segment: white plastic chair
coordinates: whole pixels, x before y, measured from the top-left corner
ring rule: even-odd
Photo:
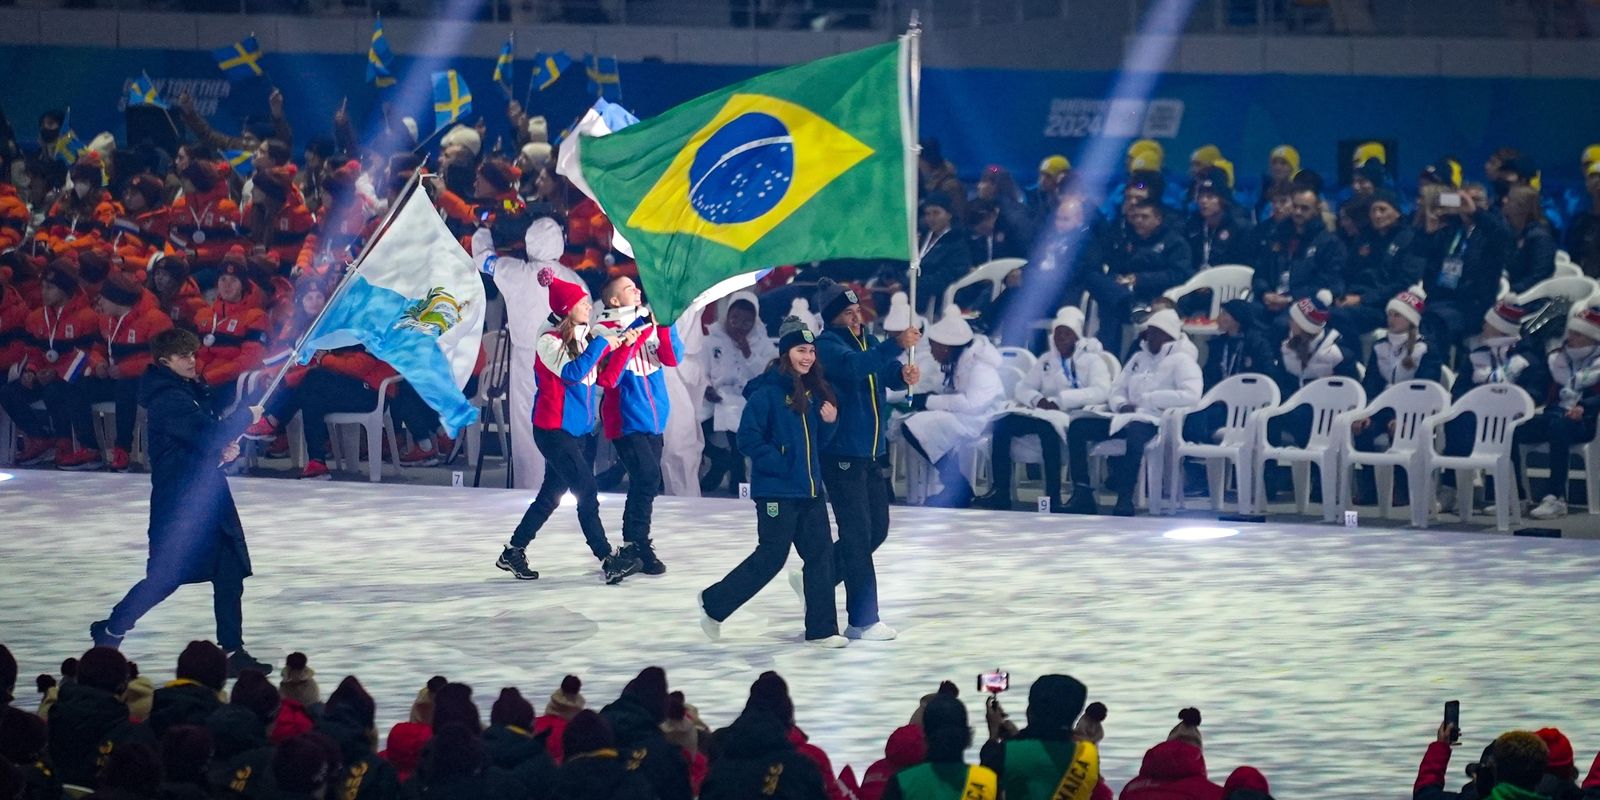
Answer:
[[[114,448],[116,403],[112,400],[91,404],[91,412],[97,446],[108,459]],[[130,461],[148,466],[144,449],[144,434],[146,426],[146,409],[140,405],[137,410],[130,453]]]
[[[1492,471],[1495,479],[1495,506],[1498,531],[1508,531],[1512,519],[1521,522],[1520,504],[1517,499],[1512,460],[1514,430],[1533,416],[1534,404],[1527,392],[1515,384],[1498,383],[1482,385],[1466,393],[1444,413],[1431,417],[1423,423],[1424,432],[1420,489],[1424,503],[1417,502],[1418,484],[1413,482],[1412,524],[1426,529],[1429,520],[1435,473],[1443,469],[1455,469],[1457,481],[1458,513],[1463,524],[1470,520],[1472,508],[1472,481],[1476,473]],[[1471,452],[1463,456],[1448,456],[1437,453],[1432,444],[1433,433],[1442,425],[1464,413],[1475,415],[1475,433]]]
[[[1547,278],[1516,296],[1515,301],[1521,306],[1538,300],[1563,299],[1575,305],[1587,299],[1597,291],[1600,287],[1593,279],[1580,275],[1574,276],[1569,275]]]
[[[508,443],[509,427],[505,412],[505,405],[500,398],[490,398],[490,392],[493,387],[507,385],[509,362],[503,350],[509,347],[509,337],[499,330],[490,330],[483,334],[482,347],[488,355],[487,367],[478,377],[477,391],[469,401],[479,412],[476,421],[466,427],[461,435],[468,468],[476,466],[483,432],[486,426],[493,425],[500,441],[500,453],[507,456],[510,452]]]
[[[1005,277],[1013,271],[1026,265],[1026,260],[1018,258],[1003,258],[993,260],[977,266],[964,276],[948,286],[944,294],[940,309],[952,304],[958,291],[966,287],[982,282],[990,282],[990,299],[997,297],[1003,289]]]
[[[1183,284],[1166,290],[1163,296],[1176,302],[1185,296],[1202,289],[1210,290],[1211,306],[1208,315],[1209,323],[1197,325],[1185,324],[1185,333],[1215,334],[1215,320],[1223,303],[1230,300],[1243,298],[1248,299],[1252,291],[1253,267],[1236,265],[1217,265],[1199,271]]]
[[[1365,391],[1357,380],[1335,376],[1320,379],[1304,386],[1279,407],[1256,414],[1253,420],[1254,461],[1251,470],[1254,482],[1251,497],[1255,504],[1251,506],[1258,514],[1264,511],[1266,465],[1270,461],[1291,464],[1297,512],[1305,515],[1310,495],[1310,467],[1315,463],[1320,474],[1324,522],[1338,519],[1339,501],[1340,450],[1336,433],[1336,421],[1339,415],[1355,411],[1366,405]],[[1309,406],[1313,415],[1307,445],[1300,447],[1269,442],[1267,428],[1272,419],[1286,414],[1301,406]]]
[[[1005,398],[1010,398],[1014,396],[1016,387],[1024,377],[1023,372],[1014,366],[1001,365],[996,370],[1003,386]]]
[[[1581,457],[1586,491],[1586,507],[1589,514],[1600,515],[1600,429],[1597,429],[1596,436],[1586,443],[1574,443],[1566,457]],[[1533,498],[1529,479],[1527,463],[1529,454],[1539,452],[1550,455],[1548,443],[1523,445],[1519,447],[1520,459],[1523,466],[1521,484],[1524,496]],[[1565,501],[1568,487],[1555,487],[1557,496]]]
[[[366,436],[366,456],[369,466],[369,481],[380,483],[383,463],[382,446],[386,437],[392,459],[397,471],[401,468],[399,459],[400,454],[393,427],[387,420],[387,389],[401,379],[398,375],[383,379],[377,389],[376,407],[370,412],[334,413],[325,415],[323,422],[336,434],[329,439],[340,469],[355,471],[359,465],[360,435],[364,429]]]
[[[1164,425],[1145,447],[1141,470],[1136,482],[1135,493],[1138,504],[1152,513],[1166,513],[1163,498],[1165,494],[1164,465],[1169,448]],[[1126,454],[1126,440],[1108,439],[1094,445],[1090,450],[1091,487],[1103,484],[1107,461],[1111,457]]]
[[[1037,357],[1024,347],[1007,346],[996,348],[1001,356],[1003,365],[1016,368],[1025,375],[1037,364]]]
[[[18,432],[9,416],[0,409],[0,464],[9,466],[14,464]]]
[[[1173,441],[1166,485],[1171,487],[1171,507],[1178,511],[1183,508],[1182,469],[1185,458],[1204,458],[1213,510],[1221,510],[1225,483],[1224,467],[1230,460],[1234,466],[1241,510],[1250,508],[1250,475],[1255,439],[1249,435],[1251,422],[1259,412],[1277,405],[1281,396],[1276,382],[1263,374],[1248,373],[1229,377],[1206,392],[1194,407],[1168,411],[1163,417],[1163,426]],[[1217,403],[1224,404],[1226,415],[1215,442],[1192,442],[1182,439],[1183,424],[1189,414]]]
[[[1455,370],[1448,366],[1441,366],[1441,377],[1440,381],[1447,390],[1451,390],[1457,377]]]
[[[1424,499],[1420,485],[1425,456],[1422,450],[1431,448],[1431,440],[1424,449],[1422,437],[1432,435],[1432,429],[1423,427],[1426,420],[1444,411],[1449,405],[1449,394],[1438,382],[1426,380],[1409,380],[1392,385],[1362,409],[1336,415],[1335,433],[1344,473],[1339,487],[1341,509],[1349,510],[1353,507],[1353,473],[1356,466],[1364,465],[1374,467],[1378,495],[1380,516],[1387,518],[1391,512],[1394,469],[1398,467],[1407,470],[1410,501],[1413,508],[1432,499]],[[1356,419],[1370,417],[1383,409],[1394,412],[1394,430],[1387,450],[1375,452],[1355,450],[1351,428]]]
[[[1584,277],[1581,267],[1570,261],[1562,262],[1557,260],[1552,277]]]

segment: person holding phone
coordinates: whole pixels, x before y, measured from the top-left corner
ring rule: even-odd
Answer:
[[[757,548],[721,580],[699,594],[703,629],[712,640],[720,638],[720,624],[762,589],[783,568],[791,543],[803,560],[802,580],[805,605],[805,640],[808,645],[831,649],[847,647],[849,640],[839,635],[834,592],[832,542],[823,490],[822,447],[833,438],[839,415],[833,392],[818,361],[815,335],[796,317],[789,316],[780,328],[779,355],[767,371],[745,386],[746,403],[737,435],[739,450],[751,459],[751,495],[757,508]]]
[[[1424,337],[1446,349],[1463,342],[1495,302],[1499,293],[1499,279],[1514,250],[1514,241],[1502,218],[1478,206],[1472,195],[1447,186],[1432,184],[1421,187],[1416,235],[1412,245],[1414,254],[1422,261],[1423,288],[1428,301],[1421,328]]]

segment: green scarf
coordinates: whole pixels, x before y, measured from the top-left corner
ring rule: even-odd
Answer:
[[[1550,800],[1550,798],[1536,792],[1523,789],[1508,783],[1502,782],[1496,785],[1489,796],[1489,800]]]

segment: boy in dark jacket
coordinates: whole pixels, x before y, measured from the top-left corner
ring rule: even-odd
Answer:
[[[774,673],[762,673],[752,685],[747,704],[735,722],[712,735],[710,773],[701,789],[700,800],[739,800],[759,796],[791,800],[826,800],[830,795],[824,782],[834,778],[823,774],[814,760],[798,749],[791,734],[793,710],[781,678]]]
[[[483,736],[486,761],[485,774],[491,796],[500,800],[542,800],[548,796],[556,775],[556,766],[546,748],[545,740],[548,733],[534,734],[534,708],[515,687],[505,687],[491,708],[490,725]]]
[[[601,710],[600,714],[613,730],[619,754],[625,758],[629,769],[644,777],[660,800],[691,800],[691,790],[688,763],[683,749],[667,741],[660,727],[665,718],[668,691],[665,671],[658,667],[648,667],[626,685],[620,698]]]
[[[169,729],[178,725],[203,725],[206,719],[222,705],[221,692],[227,678],[227,663],[225,654],[214,644],[208,641],[192,641],[179,656],[175,679],[153,692],[152,709],[147,722],[153,734],[158,737],[164,736]]]
[[[81,786],[93,786],[102,764],[102,745],[111,741],[113,747],[132,734],[134,729],[122,698],[128,679],[127,661],[113,648],[96,647],[86,652],[78,661],[76,681],[61,685],[58,699],[48,712],[48,750],[50,760],[63,783]]]
[[[227,654],[229,675],[234,677],[246,668],[271,673],[272,667],[253,658],[243,648],[241,605],[244,579],[252,573],[242,526],[221,466],[239,458],[238,442],[229,439],[213,409],[207,386],[197,378],[195,356],[200,344],[192,332],[169,328],[151,339],[152,365],[147,369],[139,392],[139,404],[147,409],[151,483],[150,551],[145,578],[135,585],[105,619],[92,624],[90,632],[97,646],[117,647],[140,618],[185,583],[212,582],[219,644]]]
[[[343,768],[331,783],[342,788],[342,796],[354,800],[397,800],[402,795],[397,769],[374,752],[376,737],[374,701],[355,676],[346,676],[324,704],[321,719],[316,726],[316,730],[338,745]]]
[[[269,800],[276,797],[277,790],[272,771],[274,749],[268,738],[268,732],[273,726],[281,701],[278,691],[260,671],[246,670],[233,685],[228,704],[220,708],[207,719],[205,727],[211,735],[215,750],[208,771],[208,781],[217,797]]]
[[[563,734],[564,761],[556,776],[552,796],[566,800],[653,800],[656,796],[649,784],[638,772],[629,770],[626,761],[619,755],[611,728],[600,715],[593,711],[585,710],[577,714],[568,724]]]

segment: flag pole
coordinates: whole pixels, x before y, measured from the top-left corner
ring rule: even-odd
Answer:
[[[917,238],[918,161],[921,152],[919,122],[920,71],[921,67],[920,40],[922,30],[918,10],[912,9],[907,31],[902,40],[901,60],[903,65],[901,110],[905,166],[906,218],[909,249],[909,305],[911,309],[911,324],[915,325],[918,311],[917,284],[920,271],[921,254]],[[916,364],[915,346],[908,352],[908,363]]]
[[[309,339],[328,312],[347,291],[353,279],[359,271],[371,249],[392,224],[399,209],[411,198],[424,177],[432,177],[420,169],[414,172],[395,203],[391,204],[383,220],[370,239],[363,243],[363,248],[322,308],[306,329],[297,339],[283,363],[264,392],[250,408],[252,412],[252,421],[259,420],[265,412],[265,403],[279,385],[290,367],[294,366]]]

